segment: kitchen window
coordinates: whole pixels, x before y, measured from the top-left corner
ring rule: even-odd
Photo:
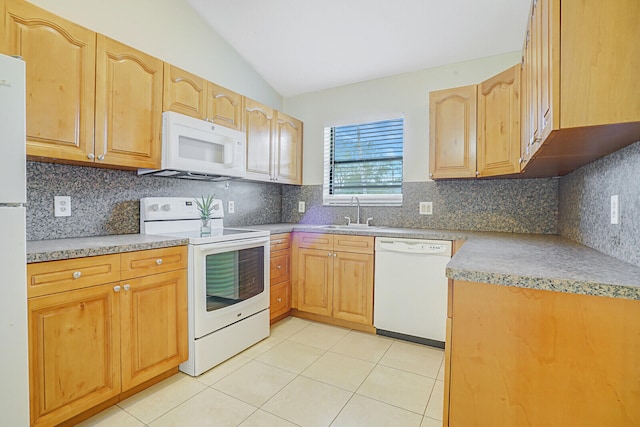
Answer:
[[[324,127],[324,170],[323,203],[327,205],[351,205],[352,197],[357,196],[362,205],[400,206],[402,202],[404,119],[400,117],[377,121],[338,126]]]

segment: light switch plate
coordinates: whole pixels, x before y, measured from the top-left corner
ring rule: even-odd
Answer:
[[[55,217],[67,217],[71,216],[71,200],[70,196],[54,196],[54,213]]]
[[[300,213],[304,213],[306,209],[304,201],[299,201],[298,204],[298,212]]]
[[[234,201],[228,201],[228,213],[231,214],[235,213],[235,205]]]

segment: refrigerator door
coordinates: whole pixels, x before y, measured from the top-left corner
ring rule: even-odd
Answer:
[[[24,61],[5,55],[0,55],[0,205],[7,204],[21,204],[26,203],[26,144],[25,140],[26,128],[26,103],[25,65]]]
[[[0,424],[8,426],[29,426],[28,359],[28,347],[26,269],[25,207],[0,207],[0,265],[2,292],[0,300],[0,339],[3,349],[0,353]]]

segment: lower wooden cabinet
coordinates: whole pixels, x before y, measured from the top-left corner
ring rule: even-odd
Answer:
[[[283,233],[271,235],[270,256],[270,318],[272,324],[288,315],[291,309],[291,283],[290,276],[291,272],[290,265],[290,233]]]
[[[293,307],[300,312],[321,316],[313,319],[335,323],[346,322],[350,324],[363,325],[373,328],[373,298],[374,238],[366,236],[338,235],[310,233],[294,233],[293,287],[294,291]]]
[[[445,354],[445,376],[444,425],[452,427],[495,426],[640,426],[640,364],[638,360],[640,349],[640,301],[521,288],[454,280],[451,311],[447,324],[447,339]]]
[[[37,426],[54,426],[93,408],[178,366],[188,357],[186,247],[176,247],[163,249],[77,259],[77,268],[72,268],[74,260],[55,261],[28,265],[29,297],[29,347],[31,423]],[[112,271],[107,275],[95,274],[116,265],[127,266],[149,258],[150,253],[156,259],[183,260],[175,263],[172,271],[161,271],[167,268],[162,261],[156,265],[159,270],[147,269],[145,275],[107,283],[96,283],[96,277],[113,277]],[[42,295],[42,289],[51,289],[52,293]],[[125,267],[123,276],[130,275]],[[64,291],[58,292],[62,283]]]

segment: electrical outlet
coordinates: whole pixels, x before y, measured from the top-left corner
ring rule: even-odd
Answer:
[[[422,215],[432,215],[433,211],[432,202],[420,202],[419,205],[419,214]]]
[[[228,201],[228,213],[231,214],[235,213],[235,205],[234,201]]]
[[[620,214],[619,197],[618,195],[614,195],[612,196],[611,197],[610,216],[610,220],[611,224],[619,224]]]
[[[70,196],[54,196],[54,213],[55,217],[67,217],[71,216],[71,201]]]
[[[300,213],[304,213],[306,209],[304,201],[299,201],[298,204],[298,212]]]

